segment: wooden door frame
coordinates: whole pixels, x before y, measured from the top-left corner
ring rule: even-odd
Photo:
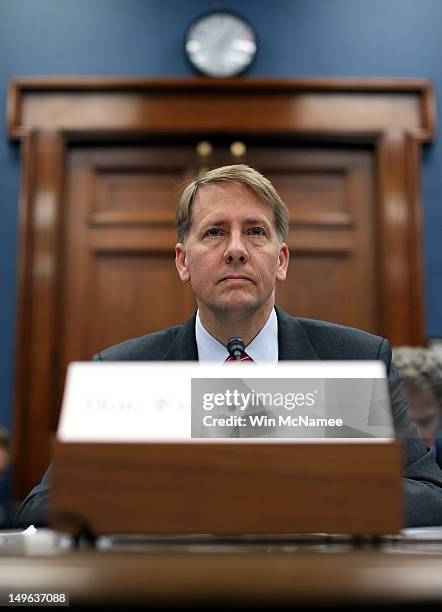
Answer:
[[[66,150],[70,142],[97,139],[109,141],[135,137],[186,137],[222,135],[301,139],[313,137],[321,142],[369,143],[375,148],[378,178],[377,207],[380,252],[375,266],[379,285],[381,333],[395,344],[421,345],[426,343],[424,312],[420,187],[421,145],[432,141],[434,135],[435,107],[432,83],[425,80],[353,79],[237,79],[217,80],[203,79],[49,78],[18,78],[9,83],[7,126],[9,138],[22,141],[22,165],[20,219],[19,295],[17,310],[17,325],[14,445],[14,496],[19,499],[37,482],[49,460],[49,438],[55,426],[59,355],[61,281],[63,277],[63,262],[60,256],[63,238],[64,168]]]

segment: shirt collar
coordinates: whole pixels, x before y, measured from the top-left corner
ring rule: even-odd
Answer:
[[[257,363],[269,362],[274,363],[278,363],[278,322],[275,309],[273,308],[264,326],[258,334],[246,348],[247,354]],[[223,363],[228,356],[228,352],[225,346],[213,337],[204,327],[201,321],[198,309],[196,317],[195,332],[199,361],[206,362],[216,362]]]

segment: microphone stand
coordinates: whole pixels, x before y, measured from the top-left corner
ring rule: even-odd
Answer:
[[[243,340],[239,337],[231,337],[228,342],[226,347],[228,351],[230,356],[236,361],[240,362],[242,356],[245,351],[245,344]]]

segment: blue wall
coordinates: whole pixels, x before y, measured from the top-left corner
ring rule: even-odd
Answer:
[[[423,77],[432,79],[436,87],[439,125],[442,121],[442,43],[441,38],[442,0],[225,0],[225,6],[241,12],[253,22],[260,40],[259,56],[250,74],[254,76],[283,77],[314,76],[352,76]],[[193,74],[185,59],[182,48],[183,32],[193,17],[216,4],[209,0],[0,0],[0,108],[5,109],[8,79],[17,76],[48,75],[189,76]],[[0,125],[0,403],[0,423],[10,427],[12,399],[16,295],[17,220],[20,170],[19,148],[6,140],[5,126],[3,121]],[[426,148],[424,159],[423,188],[428,336],[442,338],[442,247],[442,206],[439,200],[442,189],[442,141]]]

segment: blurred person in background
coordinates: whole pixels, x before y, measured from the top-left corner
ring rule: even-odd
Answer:
[[[393,349],[393,363],[399,372],[404,382],[404,394],[408,404],[408,411],[410,419],[414,421],[423,440],[428,448],[432,450],[438,464],[442,469],[442,421],[441,417],[442,407],[442,358],[433,351],[427,348],[402,346]]]

